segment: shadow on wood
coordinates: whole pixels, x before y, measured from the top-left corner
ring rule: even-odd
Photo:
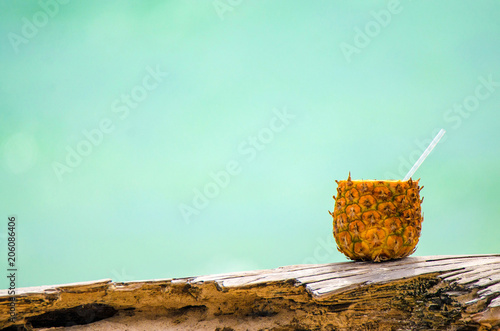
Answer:
[[[208,330],[230,331],[247,330],[450,330],[496,330],[500,325],[500,255],[450,256],[412,257],[384,263],[356,262],[290,266],[274,269],[175,279],[124,282],[118,283],[107,280],[81,283],[18,289],[15,296],[16,322],[9,321],[12,298],[7,291],[0,291],[0,328],[7,330],[41,330],[48,328],[79,330]]]

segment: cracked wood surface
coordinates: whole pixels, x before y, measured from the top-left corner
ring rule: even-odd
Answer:
[[[297,265],[273,269],[174,279],[122,282],[107,280],[80,283],[16,289],[16,322],[9,322],[10,298],[6,290],[0,291],[0,328],[16,325],[26,329],[41,330],[52,327],[67,328],[74,330],[122,330],[125,326],[129,330],[155,329],[174,330],[306,330],[335,330],[466,329],[496,330],[500,325],[500,255],[475,255],[471,256],[447,256],[413,257],[381,263],[361,262],[349,262],[314,265]]]

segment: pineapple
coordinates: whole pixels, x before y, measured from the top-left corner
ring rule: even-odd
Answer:
[[[340,252],[344,253],[349,258],[355,260],[369,260],[377,262],[393,259],[398,259],[408,256],[414,252],[420,236],[422,219],[421,212],[419,192],[423,187],[418,187],[418,182],[411,179],[407,181],[391,180],[384,181],[370,180],[351,180],[350,172],[347,181],[336,181],[338,185],[336,201],[334,211],[329,213],[333,218],[333,234]]]

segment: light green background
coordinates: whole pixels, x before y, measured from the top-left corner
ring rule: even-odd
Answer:
[[[448,132],[414,177],[421,177],[424,216],[423,231],[416,255],[500,253],[500,133],[500,3],[496,1],[362,1],[214,1],[71,1],[56,6],[47,1],[1,1],[0,8],[0,154],[1,266],[6,267],[6,224],[8,215],[18,215],[18,287],[112,278],[116,281],[189,276],[299,264],[346,261],[333,247],[331,216],[336,179],[346,179],[349,171],[355,179],[387,179],[403,175],[441,127]],[[86,139],[83,131],[97,129],[101,120],[108,118],[114,129],[70,172],[57,179],[54,163],[66,164],[67,148],[76,149]],[[181,205],[193,205],[194,192],[214,184],[210,174],[221,171],[234,161],[241,171],[187,223],[179,209]],[[123,120],[112,104],[142,84],[149,68],[169,73]],[[270,121],[283,109],[295,117],[270,139]],[[259,134],[267,141],[251,160],[241,149]],[[453,106],[476,101],[472,110],[454,111]],[[24,26],[35,20],[40,26],[33,37]],[[359,49],[348,57],[341,50],[358,42]],[[480,79],[497,81],[489,92]],[[372,36],[367,40],[357,34],[367,28]],[[23,28],[30,38],[16,45],[23,36]],[[8,285],[4,277],[0,287]]]

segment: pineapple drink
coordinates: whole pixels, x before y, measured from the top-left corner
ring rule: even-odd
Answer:
[[[419,239],[423,219],[421,215],[421,200],[418,192],[424,187],[419,187],[418,182],[411,179],[406,181],[394,180],[379,181],[375,180],[351,180],[350,173],[348,179],[341,181],[336,181],[338,185],[334,211],[329,213],[333,216],[333,234],[339,250],[352,260],[362,260],[378,262],[393,259],[398,259],[408,256],[414,252]]]

